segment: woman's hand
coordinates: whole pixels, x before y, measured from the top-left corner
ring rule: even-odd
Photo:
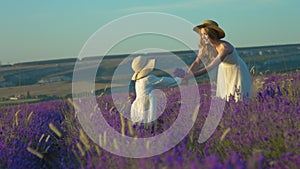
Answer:
[[[194,76],[192,72],[190,71],[188,71],[184,77],[182,79],[182,84],[188,84],[189,79],[190,79]]]

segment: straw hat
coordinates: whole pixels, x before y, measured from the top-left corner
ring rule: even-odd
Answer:
[[[220,39],[225,37],[225,33],[218,25],[215,21],[211,20],[204,20],[202,24],[196,26],[192,29],[196,32],[199,33],[200,29],[205,27],[210,28],[215,30],[219,33],[219,37]]]
[[[140,56],[137,56],[137,57],[133,59],[132,66],[132,70],[133,68],[134,73],[132,77],[132,80],[137,80],[141,78],[146,76],[147,75],[152,71],[153,71],[155,64],[155,59],[151,59],[149,60],[144,57]]]

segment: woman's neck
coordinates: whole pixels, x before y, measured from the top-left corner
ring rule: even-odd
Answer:
[[[219,46],[221,42],[221,40],[211,40],[211,43],[216,49],[218,45]]]

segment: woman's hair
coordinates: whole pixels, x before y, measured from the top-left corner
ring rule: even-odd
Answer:
[[[216,57],[217,53],[215,49],[212,45],[212,44],[208,43],[210,44],[205,44],[202,38],[200,38],[199,42],[198,40],[199,53],[198,57],[200,57],[203,63],[203,64],[208,65],[212,60]]]
[[[210,39],[215,40],[219,40],[220,39],[220,35],[219,35],[218,31],[215,30],[207,27],[204,27],[204,28]]]

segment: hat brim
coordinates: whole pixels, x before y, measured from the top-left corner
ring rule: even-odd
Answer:
[[[149,60],[142,70],[138,72],[135,72],[132,77],[132,80],[137,80],[143,77],[148,75],[152,70],[153,72],[153,70],[155,66],[155,59],[150,59],[152,60]]]
[[[219,33],[220,39],[225,37],[225,33],[220,27],[210,24],[201,24],[196,26],[192,29],[197,33],[200,34],[200,29],[202,28],[206,28],[204,27],[210,28],[215,30]]]

